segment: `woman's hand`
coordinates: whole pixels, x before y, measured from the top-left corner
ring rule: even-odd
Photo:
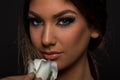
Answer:
[[[43,80],[40,78],[34,79],[35,76],[33,72],[28,74],[24,77],[24,79],[22,80]]]
[[[1,80],[34,80],[34,79],[34,76],[35,78],[34,73],[29,73],[29,74],[22,76],[13,76],[0,79]],[[43,80],[39,78],[38,78],[36,79],[35,80]]]

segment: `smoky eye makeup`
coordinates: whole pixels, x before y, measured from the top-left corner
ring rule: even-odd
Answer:
[[[31,26],[35,27],[43,25],[43,20],[41,18],[32,16],[28,16],[28,20],[30,25]]]
[[[68,26],[73,23],[75,23],[73,22],[77,19],[76,18],[75,16],[62,16],[64,17],[59,17],[57,21],[57,25],[62,26]]]

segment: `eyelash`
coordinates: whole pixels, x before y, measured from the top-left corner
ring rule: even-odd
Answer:
[[[44,24],[42,20],[38,18],[34,18],[33,16],[33,18],[31,17],[28,18],[30,25],[35,26],[39,26]]]
[[[57,21],[56,25],[63,26],[61,27],[67,26],[74,22],[75,21],[75,17],[60,17],[62,18],[58,18]],[[42,21],[41,19],[34,17],[30,17],[28,18],[30,25],[37,27],[38,26],[44,25],[43,19]]]
[[[67,26],[74,22],[75,21],[75,17],[63,17],[58,19],[57,25],[63,26]]]

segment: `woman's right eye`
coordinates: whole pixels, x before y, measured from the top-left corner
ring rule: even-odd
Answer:
[[[37,18],[29,18],[29,21],[30,25],[34,26],[38,26],[43,25],[43,21],[41,19]]]

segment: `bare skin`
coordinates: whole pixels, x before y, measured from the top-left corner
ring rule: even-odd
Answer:
[[[43,56],[43,58],[55,61],[56,62],[57,62],[59,72],[58,79],[59,80],[71,80],[69,79],[78,80],[92,80],[92,75],[91,77],[90,70],[88,65],[87,54],[87,47],[89,43],[90,38],[97,38],[99,35],[96,31],[89,28],[85,19],[82,15],[72,3],[68,1],[64,0],[53,0],[55,1],[47,0],[32,0],[30,4],[29,14],[30,20],[30,36],[33,46],[38,50],[39,54]],[[45,54],[47,53],[51,54],[55,52],[61,55],[54,54],[56,55],[49,55]]]
[[[0,79],[1,80],[33,80],[35,76],[34,77],[34,73],[30,73],[26,75],[16,76],[12,76]],[[38,79],[34,79],[37,80],[43,80],[40,78],[36,78]]]
[[[93,78],[92,78],[88,64],[87,53],[87,47],[89,43],[90,38],[97,38],[99,35],[99,33],[94,30],[90,29],[85,19],[80,13],[77,9],[71,2],[64,0],[53,0],[55,1],[49,0],[32,0],[30,4],[29,12],[28,14],[31,22],[30,23],[30,27],[29,32],[30,30],[30,35],[31,41],[33,45],[39,53],[39,55],[42,55],[42,58],[49,59],[54,61],[57,63],[59,72],[58,79],[59,80],[93,80]],[[9,77],[1,80],[33,80],[34,76],[34,74],[27,74],[29,75],[14,77]],[[59,54],[52,55],[48,55],[45,53],[61,53],[58,55]],[[37,79],[40,80],[42,79]]]

